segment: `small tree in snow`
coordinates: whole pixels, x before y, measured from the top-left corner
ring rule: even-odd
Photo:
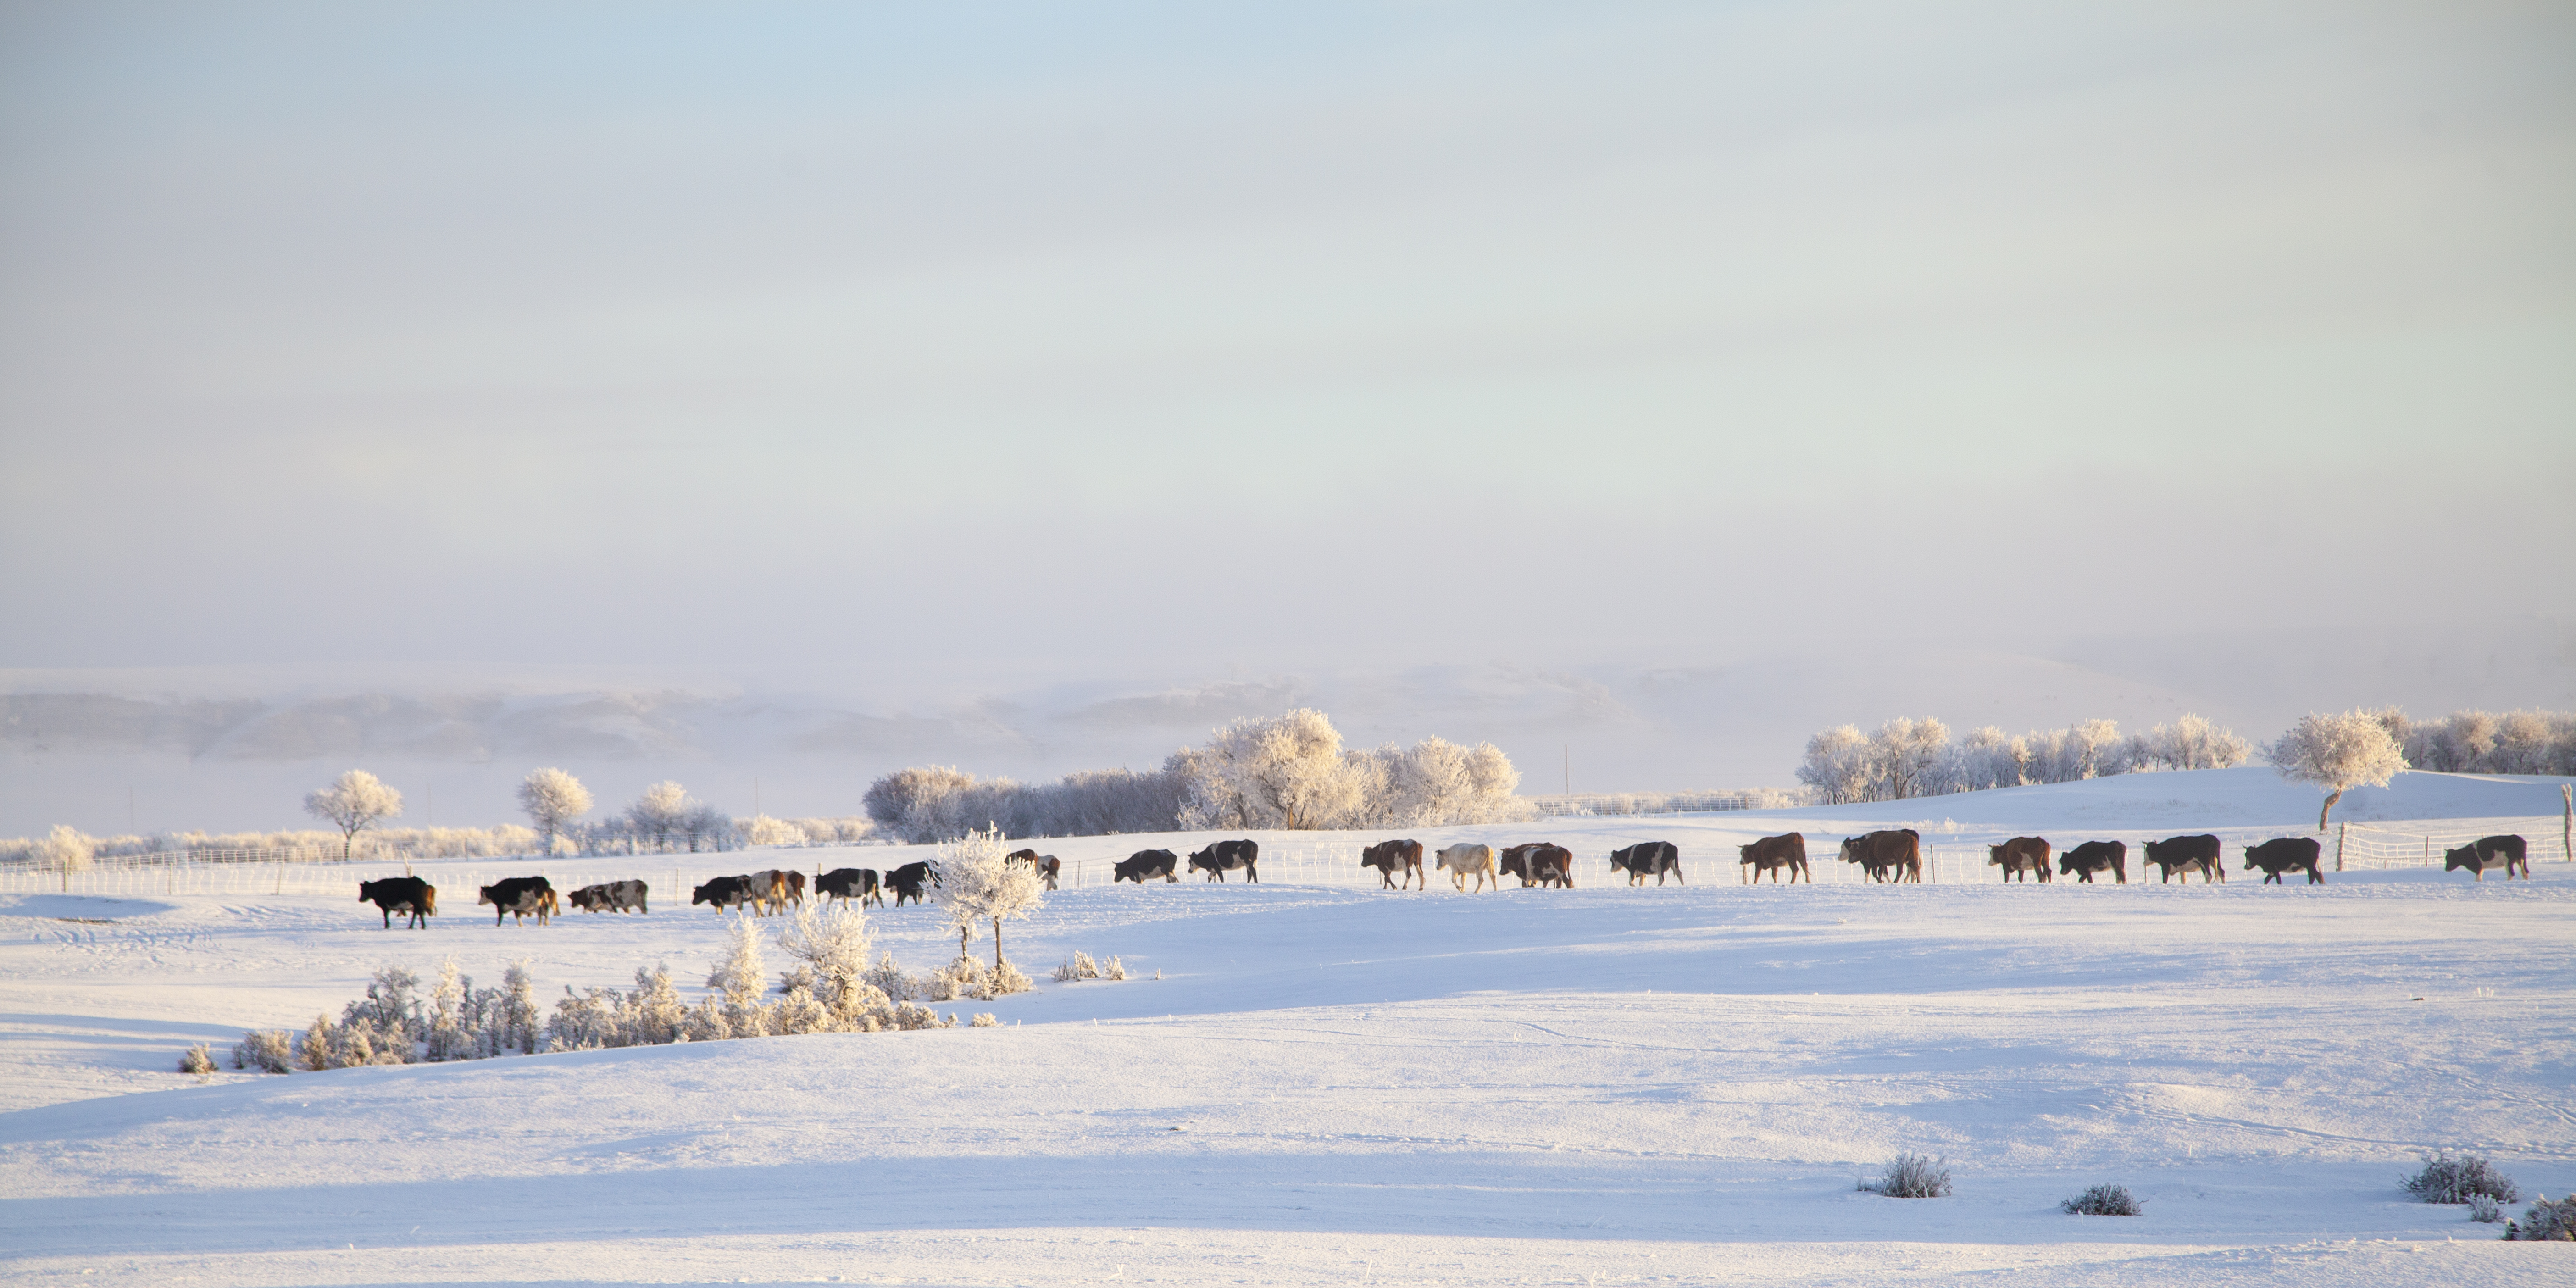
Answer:
[[[591,794],[574,776],[558,768],[548,767],[532,771],[518,788],[518,797],[522,807],[539,833],[541,853],[552,855],[555,841],[565,824],[588,813],[594,804]]]
[[[630,822],[638,836],[652,841],[657,851],[667,850],[673,831],[680,827],[692,804],[682,786],[674,781],[664,781],[651,785],[627,811]]]
[[[995,940],[994,992],[1002,992],[1006,965],[1002,943],[1002,924],[1005,919],[1027,916],[1042,904],[1045,884],[1032,865],[1008,862],[1006,840],[996,831],[975,832],[941,847],[938,863],[940,901],[961,933],[961,957],[965,956],[969,936],[979,922],[990,920]]]
[[[2320,814],[2319,831],[2326,829],[2331,809],[2345,791],[2360,785],[2385,786],[2395,774],[2407,768],[2400,747],[2383,723],[2372,713],[2355,710],[2338,715],[2311,713],[2287,731],[2267,750],[2268,757],[2286,780],[2312,783],[2328,790]]]
[[[344,832],[344,861],[350,857],[356,833],[384,818],[400,816],[402,809],[402,795],[365,770],[352,769],[344,773],[332,785],[306,795],[304,807],[309,814],[332,823]]]
[[[800,964],[781,981],[782,993],[804,988],[843,1026],[858,1024],[869,1013],[888,1007],[892,998],[869,981],[871,941],[862,910],[844,901],[820,912],[813,904],[801,907],[793,924],[780,935],[781,947]]]
[[[95,852],[95,843],[92,838],[67,825],[56,825],[48,835],[35,845],[35,857],[40,868],[57,871],[60,875],[64,891],[68,889],[68,877],[73,872],[87,870],[92,864]]]

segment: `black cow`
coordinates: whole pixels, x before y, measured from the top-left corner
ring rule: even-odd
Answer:
[[[1544,887],[1573,889],[1571,851],[1557,844],[1541,842],[1511,846],[1502,851],[1499,861],[1500,873],[1520,877],[1523,889],[1537,884]]]
[[[540,926],[546,925],[558,906],[556,893],[545,876],[506,879],[493,885],[479,888],[478,906],[487,904],[496,907],[496,928],[504,915],[516,918],[523,925],[525,915],[534,913]]]
[[[2081,883],[2092,883],[2094,874],[2105,869],[2113,872],[2118,883],[2125,884],[2125,865],[2127,846],[2123,841],[2087,841],[2065,851],[2058,862],[2061,875],[2077,875]]]
[[[1812,873],[1808,866],[1803,833],[1793,832],[1779,836],[1767,837],[1740,847],[1740,877],[1749,875],[1749,881],[1758,883],[1763,873],[1769,872],[1777,885],[1781,880],[1781,874],[1785,869],[1789,883],[1795,883],[1802,874],[1812,885]]]
[[[816,876],[814,884],[817,899],[830,898],[846,901],[855,897],[864,906],[873,901],[882,907],[883,899],[876,870],[861,868],[844,868]]]
[[[1840,861],[1860,864],[1873,882],[1921,882],[1920,835],[1914,828],[1878,831],[1843,840],[1838,856]]]
[[[1663,884],[1665,874],[1669,872],[1675,882],[1684,884],[1677,846],[1666,841],[1646,841],[1615,851],[1609,856],[1612,871],[1628,871],[1631,887],[1640,885],[1647,874],[1654,875],[1659,887]]]
[[[2503,866],[2510,880],[2518,867],[2522,878],[2528,880],[2530,876],[2525,839],[2519,835],[2497,835],[2482,838],[2465,847],[2445,850],[2445,872],[2466,868],[2482,883],[2484,868],[2491,866]]]
[[[917,904],[925,903],[924,885],[939,886],[940,882],[935,867],[927,861],[915,861],[886,872],[883,885],[895,892],[895,906],[900,907],[908,900]]]
[[[2165,884],[2178,869],[2186,881],[2190,871],[2196,867],[2203,872],[2205,884],[2212,880],[2225,882],[2221,842],[2216,835],[2203,834],[2191,836],[2179,836],[2160,841],[2143,842],[2144,864],[2159,866],[2161,873],[2160,884]]]
[[[649,887],[642,880],[622,880],[584,887],[573,892],[568,900],[573,907],[590,912],[604,911],[649,913],[647,902]]]
[[[2323,884],[2324,880],[2320,868],[2321,846],[2315,838],[2277,838],[2245,849],[2245,871],[2260,869],[2266,873],[2264,884],[2285,883],[2282,875],[2289,871],[2305,870],[2309,884]]]
[[[425,928],[425,915],[435,915],[435,887],[418,877],[398,877],[360,883],[359,902],[372,902],[379,907],[384,919],[384,928],[390,929],[390,916],[397,911],[406,912],[411,928]]]
[[[1250,838],[1215,842],[1190,856],[1188,861],[1190,870],[1207,872],[1210,879],[1222,882],[1226,871],[1241,869],[1247,873],[1247,882],[1258,883],[1257,868],[1258,844]]]
[[[1427,889],[1424,879],[1424,846],[1417,840],[1404,839],[1384,841],[1367,847],[1359,860],[1360,866],[1380,870],[1383,888],[1403,889],[1412,887],[1419,881]],[[1400,882],[1396,875],[1400,870],[1404,875]]]
[[[2015,837],[2002,844],[1989,846],[1989,865],[2002,867],[2005,882],[2021,881],[2026,874],[2041,883],[2049,883],[2051,879],[2051,844],[2042,837]]]
[[[729,908],[756,902],[765,886],[754,882],[749,876],[716,876],[693,890],[692,906],[709,905],[721,913]]]
[[[1176,871],[1180,863],[1179,857],[1170,849],[1141,850],[1114,865],[1112,882],[1131,880],[1142,886],[1149,877],[1160,875],[1169,883],[1177,881]]]

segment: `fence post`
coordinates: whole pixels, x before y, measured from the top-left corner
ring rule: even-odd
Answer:
[[[2563,861],[2576,862],[2576,785],[2562,784],[2562,799],[2565,811],[2562,816],[2562,849]]]
[[[2339,872],[2344,870],[2344,859],[2345,835],[2348,828],[2348,823],[2338,823],[2336,839],[2335,870]]]

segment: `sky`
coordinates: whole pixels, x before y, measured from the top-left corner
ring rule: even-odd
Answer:
[[[13,690],[95,688],[408,689],[451,675],[661,676],[923,709],[991,696],[1473,666],[1629,675],[1831,656],[1854,678],[1939,650],[2126,665],[2225,684],[2260,654],[2343,648],[2464,674],[2508,636],[2533,704],[2570,687],[2576,517],[2576,11],[2553,4],[1401,4],[1265,6],[13,4],[0,9],[0,603],[0,664]],[[2330,666],[2272,696],[2278,708],[2374,701]]]

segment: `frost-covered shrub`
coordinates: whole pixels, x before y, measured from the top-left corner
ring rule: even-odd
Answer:
[[[1126,971],[1120,959],[1113,955],[1105,965],[1096,961],[1086,953],[1077,950],[1071,958],[1059,965],[1052,973],[1052,978],[1059,982],[1072,982],[1095,979],[1122,980],[1126,979]]]
[[[902,1002],[916,999],[928,990],[927,981],[905,974],[898,965],[889,950],[883,953],[878,963],[867,971],[864,977],[866,983],[882,992],[892,1001]]]
[[[999,1025],[997,1017],[992,1013],[976,1013],[970,1021],[970,1027],[995,1027]]]
[[[242,1041],[233,1048],[234,1068],[239,1069],[255,1069],[276,1074],[290,1073],[294,1056],[292,1036],[287,1030],[255,1030],[245,1033]]]
[[[2491,1224],[2506,1221],[2504,1206],[2489,1195],[2475,1194],[2470,1197],[2468,1205],[2470,1219],[2474,1222]]]
[[[2094,1186],[2077,1196],[2061,1201],[2061,1210],[2070,1214],[2094,1216],[2136,1216],[2141,1214],[2143,1205],[2123,1186],[2115,1184],[2102,1184]]]
[[[184,1074],[207,1075],[216,1071],[209,1044],[201,1043],[186,1049],[179,1061],[178,1071]]]
[[[1891,1197],[1906,1198],[1946,1197],[1951,1194],[1951,1178],[1945,1160],[1909,1153],[1902,1153],[1889,1163],[1882,1177],[1875,1181],[1862,1181],[1858,1188]]]
[[[962,955],[928,977],[930,1001],[953,1001],[963,999],[977,999],[985,996],[986,969],[980,961],[969,955]]]
[[[2515,1183],[2482,1157],[2466,1154],[2455,1157],[2443,1150],[2428,1158],[2420,1172],[2402,1181],[2404,1188],[2424,1202],[2450,1204],[2467,1203],[2473,1195],[2484,1195],[2500,1202],[2510,1203],[2519,1199],[2520,1193]]]
[[[2504,1238],[2508,1240],[2529,1241],[2576,1241],[2576,1194],[2553,1203],[2543,1195],[2528,1208],[2520,1222],[2508,1222]]]
[[[1012,962],[1005,959],[987,976],[985,993],[981,996],[983,1000],[1029,991],[1033,988],[1033,982]]]

